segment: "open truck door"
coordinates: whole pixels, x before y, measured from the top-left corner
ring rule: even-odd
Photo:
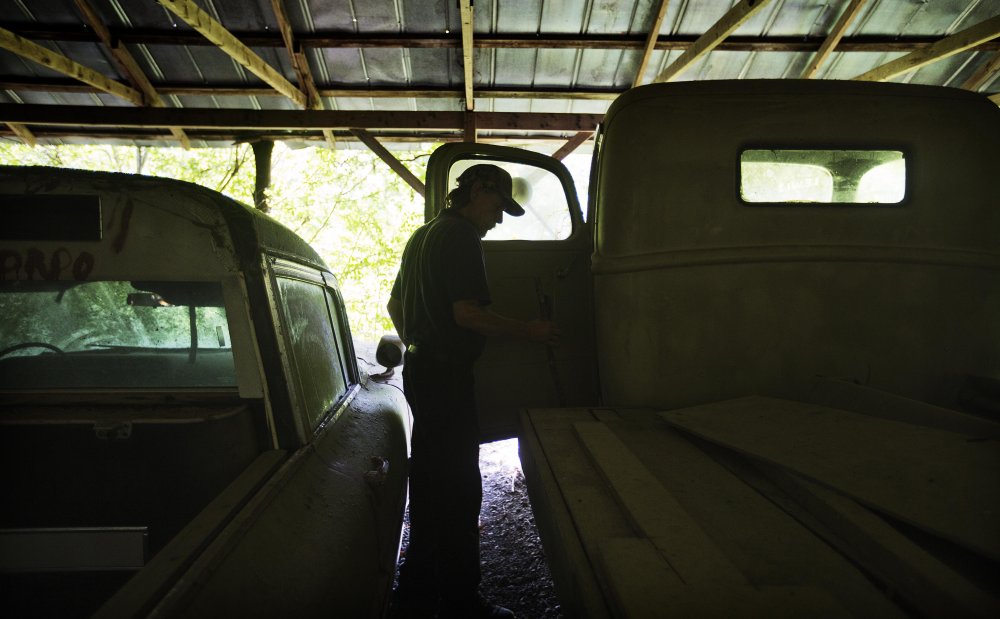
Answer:
[[[503,315],[521,319],[553,319],[563,330],[559,345],[552,347],[506,338],[491,339],[475,369],[476,392],[482,442],[513,437],[517,433],[519,413],[521,409],[590,405],[597,402],[598,386],[594,353],[592,287],[590,273],[592,242],[589,224],[584,221],[571,174],[563,164],[551,157],[514,148],[468,143],[443,145],[432,154],[427,171],[425,217],[428,222],[445,206],[445,198],[465,169],[478,163],[491,163],[506,169],[514,180],[514,198],[525,207],[526,214],[518,218],[508,216],[484,238],[483,244],[492,299],[491,309]]]

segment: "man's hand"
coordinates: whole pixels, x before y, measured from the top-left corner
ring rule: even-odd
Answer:
[[[545,320],[533,320],[527,323],[528,327],[528,339],[533,342],[540,343],[552,346],[557,345],[562,330],[553,322]]]
[[[497,314],[483,307],[477,302],[470,300],[464,300],[453,303],[453,309],[455,321],[458,326],[475,331],[489,337],[499,336],[516,337],[543,344],[554,345],[562,331],[553,322],[545,320],[533,320],[528,322],[508,318]]]

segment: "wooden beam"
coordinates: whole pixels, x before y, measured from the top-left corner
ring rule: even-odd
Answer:
[[[477,139],[477,132],[476,113],[471,111],[466,111],[464,117],[465,124],[464,125],[464,142],[476,143]]]
[[[272,0],[272,6],[283,40],[299,82],[299,90],[306,93],[306,103],[304,107],[311,109],[324,109],[323,103],[313,78],[305,51],[297,44],[288,19],[283,0]],[[326,128],[323,133],[330,147],[336,149],[336,142],[333,132]]]
[[[164,102],[131,54],[123,44],[114,40],[108,28],[91,5],[88,0],[73,0],[86,22],[94,31],[102,43],[116,61],[123,72],[135,88],[143,93],[145,105],[156,107],[165,107]],[[178,127],[171,127],[171,132],[185,149],[190,149],[190,141],[182,129]]]
[[[978,24],[941,40],[925,48],[910,53],[902,57],[882,65],[853,78],[855,80],[883,81],[918,69],[932,63],[970,49],[984,42],[989,41],[1000,36],[1000,14]]]
[[[473,88],[474,82],[473,59],[473,33],[474,25],[472,0],[460,0],[464,78],[465,101],[466,111],[474,111],[474,103]]]
[[[37,141],[35,135],[24,125],[17,123],[5,123],[11,131],[27,145],[33,147],[37,145]]]
[[[716,47],[743,23],[766,5],[771,0],[741,0],[736,5],[702,35],[679,57],[656,77],[655,82],[664,82],[673,80],[690,67],[693,63]]]
[[[564,49],[645,50],[649,35],[497,33],[480,33],[474,38],[473,46],[478,49]],[[370,34],[320,31],[300,34],[296,40],[302,48],[357,49],[373,48],[396,49],[461,49],[461,36],[454,34],[430,33]],[[812,36],[733,36],[720,43],[716,50],[735,51],[816,52],[827,38]],[[843,38],[837,52],[909,52],[941,40],[940,36],[911,36],[864,35]],[[205,46],[213,44],[197,32],[144,28],[111,28],[114,39],[130,44],[189,46]],[[13,31],[30,40],[76,41],[95,42],[97,36],[88,28],[73,24],[8,24]],[[279,32],[231,31],[243,43],[252,47],[284,47],[284,42]],[[688,49],[697,39],[695,35],[676,34],[657,37],[655,49],[663,51]],[[1000,51],[1000,41],[980,43],[976,51]]]
[[[669,4],[669,0],[660,0],[659,8],[655,16],[647,37],[646,46],[633,82],[633,87],[639,86],[641,83],[651,57],[655,49],[664,18]]]
[[[190,0],[159,0],[157,1],[209,40],[216,44],[221,50],[273,88],[303,107],[307,105],[307,96],[232,34],[221,24]]]
[[[988,99],[999,106],[1000,106],[1000,93],[988,96]]]
[[[843,37],[844,33],[860,12],[867,0],[852,0],[840,16],[810,64],[804,72],[801,78],[806,79],[813,78],[823,63],[827,60]]]
[[[38,127],[31,130],[39,142],[46,140],[63,140],[69,138],[86,138],[96,143],[134,142],[140,140],[170,146],[175,139],[171,134],[154,129],[131,128],[120,130],[102,127],[75,127],[71,128],[49,127]],[[190,139],[207,142],[246,143],[262,139],[270,139],[276,141],[292,141],[322,144],[326,141],[322,133],[315,130],[281,130],[235,131],[220,129],[191,130],[187,132]],[[393,130],[379,131],[379,139],[385,142],[412,144],[424,144],[428,142],[451,143],[464,141],[460,132],[422,130],[417,132]],[[560,146],[564,140],[553,137],[550,133],[521,133],[516,137],[519,143]],[[510,145],[510,139],[503,136],[479,136],[478,143]],[[9,139],[19,139],[4,123],[0,123],[0,136]],[[337,132],[338,144],[345,141],[361,142],[350,134]]]
[[[0,47],[63,74],[88,84],[100,90],[124,99],[138,106],[143,104],[143,98],[140,92],[111,79],[60,54],[26,39],[8,30],[0,28]]]
[[[808,511],[808,516],[797,516],[818,535],[875,576],[878,581],[886,583],[894,595],[906,600],[911,608],[918,608],[929,617],[940,616],[988,617],[1000,614],[1000,602],[957,571],[907,537],[881,517],[845,496],[778,467],[759,463],[754,464],[774,485]],[[749,482],[770,499],[774,490],[760,488],[760,483]],[[809,516],[815,518],[820,526],[816,525]],[[781,499],[772,498],[779,506]]]
[[[270,0],[285,47],[297,76],[299,84],[299,90],[306,93],[306,102],[304,106],[309,109],[322,109],[322,103],[319,97],[305,54],[298,47],[285,11],[283,0]]]
[[[425,195],[425,188],[424,183],[417,178],[408,168],[394,156],[368,132],[362,129],[353,128],[349,131],[367,146],[422,197]]]
[[[250,131],[353,128],[431,130],[464,130],[464,112],[406,111],[257,110],[249,109],[157,108],[116,108],[104,106],[59,106],[28,104],[0,104],[0,122],[13,122],[32,125],[168,128],[174,125],[190,128],[224,128]],[[575,114],[516,112],[477,112],[477,130],[566,132],[594,131],[603,118],[602,114]]]
[[[551,155],[552,157],[558,160],[562,160],[590,138],[594,132],[590,131],[581,131],[576,134]]]
[[[392,86],[370,87],[366,85],[354,87],[325,88],[318,91],[321,97],[404,98],[460,98],[464,95],[462,89],[449,87],[419,88]],[[543,99],[613,100],[626,89],[613,87],[582,89],[558,89],[520,90],[489,87],[482,87],[476,91],[476,96],[483,98]],[[185,83],[163,83],[155,85],[161,95],[243,97],[284,96],[270,88],[249,86],[222,87]],[[75,81],[28,78],[0,79],[0,90],[10,90],[30,92],[62,92],[83,93],[96,92],[95,88]]]
[[[964,82],[960,87],[967,90],[978,91],[980,87],[990,80],[994,74],[1000,71],[1000,53],[994,53],[990,59],[985,63]]]

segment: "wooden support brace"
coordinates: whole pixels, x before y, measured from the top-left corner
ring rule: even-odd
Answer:
[[[962,84],[960,88],[976,91],[984,84],[991,79],[994,74],[1000,71],[1000,52],[995,52],[992,57]]]
[[[425,196],[425,185],[401,162],[394,156],[368,132],[363,129],[354,128],[349,131],[361,141],[378,156],[395,172],[421,196]]]
[[[918,69],[937,61],[970,49],[1000,36],[1000,14],[969,28],[940,40],[924,48],[919,49],[855,77],[853,80],[883,81]]]
[[[294,101],[305,108],[307,101],[306,95],[287,80],[277,71],[231,33],[221,24],[190,0],[157,0],[163,5],[185,22],[215,44],[224,52],[276,90]]]
[[[24,125],[17,123],[6,123],[9,129],[16,135],[27,145],[33,147],[37,145],[37,140],[33,133]]]
[[[476,113],[471,111],[466,111],[464,115],[464,142],[474,143],[477,142],[477,124]]]
[[[802,75],[803,79],[808,79],[814,77],[820,67],[832,53],[842,38],[847,29],[859,13],[866,0],[851,0],[851,2],[841,15],[810,64]]]
[[[473,5],[472,0],[460,0],[464,76],[464,85],[466,110],[472,112],[474,107],[473,85],[474,81],[473,60],[473,31],[474,27],[473,18]]]
[[[669,0],[661,0],[659,8],[649,32],[646,43],[645,49],[633,82],[633,87],[639,86],[642,82],[643,77],[651,57],[655,49],[660,30],[668,8]]]
[[[102,74],[78,63],[69,58],[26,39],[8,30],[0,28],[0,47],[56,71],[90,85],[102,91],[120,97],[140,107],[143,103],[143,95],[138,91],[108,78]]]
[[[552,157],[558,160],[562,160],[590,138],[594,132],[590,131],[581,131],[576,134],[551,155]]]
[[[734,6],[719,20],[702,35],[669,66],[658,75],[654,82],[664,82],[674,80],[697,60],[717,46],[742,24],[766,5],[771,0],[742,0]]]

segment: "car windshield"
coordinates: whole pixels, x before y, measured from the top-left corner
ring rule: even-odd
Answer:
[[[22,282],[0,284],[0,313],[4,318],[0,326],[0,389],[98,389],[234,387],[236,380],[228,326],[220,283],[95,281],[82,283]]]

